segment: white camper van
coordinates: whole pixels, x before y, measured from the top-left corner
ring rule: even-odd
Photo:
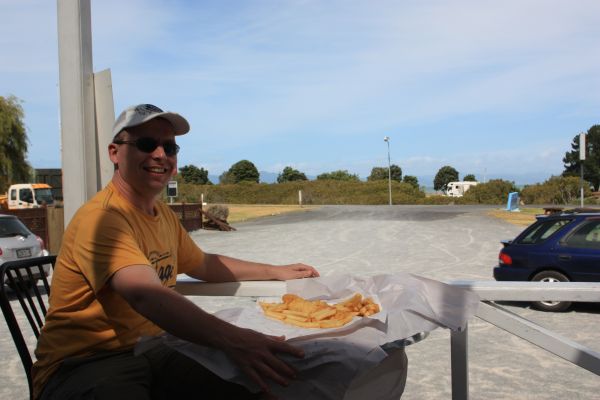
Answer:
[[[453,197],[462,197],[466,191],[470,189],[473,186],[475,186],[479,183],[475,181],[458,181],[454,182],[449,182],[446,187],[445,195]]]

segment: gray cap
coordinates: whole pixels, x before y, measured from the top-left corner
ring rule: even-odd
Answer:
[[[115,136],[124,129],[134,127],[159,117],[165,119],[170,122],[173,127],[175,135],[181,135],[185,134],[190,130],[190,126],[187,120],[179,114],[171,112],[166,112],[159,108],[151,104],[138,104],[140,105],[131,106],[124,110],[119,116],[115,122],[113,128],[113,136]]]

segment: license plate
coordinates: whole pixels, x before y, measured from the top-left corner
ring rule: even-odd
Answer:
[[[16,252],[17,258],[20,258],[31,257],[31,249],[27,248],[23,248],[25,249],[17,249]]]

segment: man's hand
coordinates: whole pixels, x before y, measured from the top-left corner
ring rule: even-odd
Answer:
[[[119,294],[139,313],[173,335],[192,342],[222,349],[265,393],[270,390],[265,380],[271,380],[282,385],[287,385],[296,374],[295,370],[276,355],[287,354],[300,358],[304,356],[303,351],[285,342],[284,337],[269,336],[249,329],[239,328],[203,311],[188,299],[171,289],[163,286],[154,269],[145,265],[134,265],[122,269],[116,272],[110,282],[112,289]]]
[[[237,364],[246,375],[259,385],[263,392],[268,393],[270,390],[266,380],[271,380],[283,386],[288,386],[290,379],[296,378],[296,371],[289,365],[276,356],[276,353],[286,353],[299,358],[303,358],[304,354],[302,350],[287,343],[284,337],[269,336],[249,329],[239,328],[225,339],[223,344],[219,347]]]
[[[275,280],[285,280],[307,278],[316,277],[320,276],[318,272],[314,267],[300,263],[295,264],[285,265],[275,267],[272,272],[275,276]]]

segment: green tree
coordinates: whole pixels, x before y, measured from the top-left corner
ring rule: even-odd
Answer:
[[[202,168],[198,168],[197,166],[190,164],[179,168],[180,173],[185,183],[199,184],[203,185],[206,184],[212,184],[208,178],[208,170]]]
[[[371,173],[367,179],[369,181],[388,179],[391,174],[391,179],[400,182],[402,181],[402,170],[398,165],[392,164],[389,169],[389,171],[387,167],[373,167]]]
[[[351,174],[346,170],[337,170],[328,173],[324,173],[317,176],[317,180],[330,180],[351,181],[359,181],[359,177],[355,174]]]
[[[594,125],[587,131],[586,140],[586,158],[583,162],[584,175],[584,179],[592,185],[595,191],[598,191],[600,187],[600,125]],[[579,152],[580,146],[579,139],[579,135],[575,135],[571,144],[572,150],[566,153],[563,161],[565,169],[562,176],[580,176],[581,161],[579,159]]]
[[[294,181],[305,181],[308,179],[304,173],[289,166],[286,166],[281,173],[277,176],[277,182],[280,183]]]
[[[443,166],[437,173],[434,179],[434,190],[445,190],[447,185],[449,182],[458,181],[459,174],[457,170],[450,166]]]
[[[4,193],[12,183],[27,182],[31,181],[31,167],[26,159],[28,148],[28,140],[24,123],[24,112],[20,101],[17,97],[13,96],[4,97],[0,96],[0,192]]]
[[[474,174],[466,174],[468,175],[464,176],[463,181],[474,181],[476,182],[477,180]]]
[[[228,172],[232,179],[234,183],[238,183],[243,181],[254,182],[258,183],[260,175],[255,165],[251,162],[247,160],[242,160],[232,165]]]
[[[405,175],[403,179],[403,182],[411,185],[415,188],[417,189],[419,188],[419,184],[417,176]]]

